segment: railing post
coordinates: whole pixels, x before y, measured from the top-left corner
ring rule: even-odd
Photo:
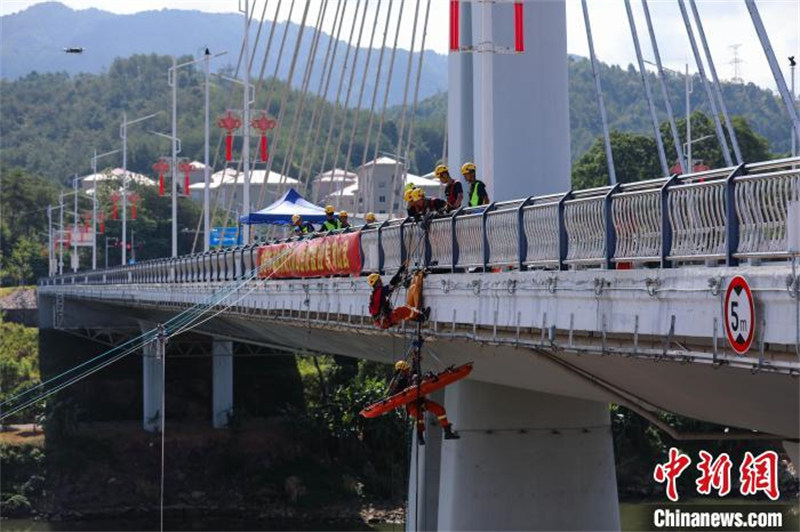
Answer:
[[[484,210],[481,216],[482,240],[482,246],[483,268],[484,272],[488,271],[488,266],[490,250],[487,233],[486,226],[487,222],[486,222],[488,213],[495,207],[495,203],[490,203]]]
[[[559,246],[558,265],[558,270],[565,270],[566,266],[565,262],[568,254],[568,237],[565,222],[565,202],[572,198],[572,189],[563,195],[559,200],[558,205],[557,217]]]
[[[742,163],[733,170],[726,179],[725,183],[726,221],[726,266],[734,266],[738,265],[738,260],[733,256],[738,249],[739,239],[739,220],[736,212],[735,197],[735,178],[747,173],[746,165]]]
[[[534,198],[534,196],[530,196],[523,201],[518,208],[517,214],[518,226],[518,270],[522,272],[525,268],[524,262],[527,256],[527,239],[524,226],[524,207],[530,203]]]
[[[432,253],[429,236],[429,230],[433,219],[429,219],[423,225],[424,251],[423,264],[425,268],[429,267]]]
[[[399,229],[400,255],[400,264],[402,265],[406,263],[407,257],[407,251],[405,247],[405,225],[410,217],[406,217],[401,223]]]
[[[383,248],[382,237],[382,231],[384,227],[388,222],[388,220],[384,220],[383,222],[379,224],[377,231],[378,249],[378,273],[384,274],[384,262],[385,256]]]
[[[616,233],[613,226],[612,205],[612,197],[620,188],[620,183],[617,183],[608,190],[604,197],[605,240],[606,238],[605,249],[605,269],[614,269],[613,259],[616,245]]]
[[[459,252],[457,239],[456,234],[456,224],[457,216],[463,211],[463,207],[459,207],[451,216],[451,254],[451,273],[455,273],[456,267],[458,263],[459,256]]]
[[[659,190],[661,210],[661,235],[660,268],[669,268],[673,265],[667,258],[670,254],[672,242],[672,228],[669,216],[669,206],[668,201],[669,187],[678,182],[678,174],[673,174],[662,186]]]

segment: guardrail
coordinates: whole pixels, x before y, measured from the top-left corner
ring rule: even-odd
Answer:
[[[800,157],[685,175],[497,203],[478,208],[461,209],[449,215],[432,219],[426,225],[408,217],[360,227],[364,272],[394,272],[405,262],[453,272],[476,268],[487,271],[493,268],[550,269],[657,267],[665,268],[696,263],[722,263],[735,266],[741,259],[784,260],[790,258],[788,216],[791,203],[800,201]],[[219,282],[240,279],[255,267],[259,243],[169,259],[156,259],[132,265],[42,279],[41,284],[94,284]]]

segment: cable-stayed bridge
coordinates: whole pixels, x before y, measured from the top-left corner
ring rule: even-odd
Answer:
[[[410,474],[409,529],[619,529],[608,402],[624,404],[677,439],[767,439],[780,442],[798,460],[798,375],[800,371],[800,280],[796,267],[800,244],[800,158],[742,162],[732,129],[728,130],[733,156],[726,168],[661,177],[637,183],[616,183],[608,132],[605,136],[610,186],[569,192],[569,133],[564,6],[561,2],[526,2],[520,11],[506,3],[454,2],[451,40],[448,153],[451,164],[475,159],[494,204],[457,211],[422,224],[413,219],[396,219],[357,229],[360,273],[394,274],[403,263],[429,270],[423,295],[432,312],[423,329],[427,366],[475,361],[472,377],[447,388],[442,399],[463,437],[446,443],[435,437],[414,452],[421,465]],[[43,279],[39,287],[41,326],[84,334],[125,332],[135,339],[118,347],[107,358],[143,354],[144,426],[154,430],[163,390],[163,343],[191,329],[214,338],[214,424],[221,427],[233,404],[233,341],[289,352],[339,354],[391,363],[400,357],[414,326],[380,331],[367,313],[369,289],[362,275],[281,280],[264,274],[287,255],[264,259],[257,244]],[[730,431],[702,434],[677,432],[655,416],[664,410],[731,427]],[[496,39],[525,27],[532,38],[516,53],[506,53]],[[775,60],[753,2],[747,1],[753,20],[771,63]],[[727,152],[727,112],[715,113],[717,135]],[[796,129],[800,128],[785,82],[779,86]],[[729,303],[739,277],[746,279],[746,298],[737,287],[738,307]],[[723,105],[711,84],[706,84],[709,99]],[[746,333],[747,339],[730,338],[731,327]],[[604,115],[601,84],[596,76],[600,112]],[[401,130],[398,153],[408,149]],[[664,147],[659,143],[660,161],[665,164]],[[294,137],[295,125],[281,133]],[[294,246],[312,245],[306,238]]]

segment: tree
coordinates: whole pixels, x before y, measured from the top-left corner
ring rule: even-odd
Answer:
[[[41,246],[28,236],[24,236],[18,239],[10,256],[6,261],[4,269],[5,275],[11,278],[15,285],[23,285],[33,281],[34,265],[37,260],[41,258]]]

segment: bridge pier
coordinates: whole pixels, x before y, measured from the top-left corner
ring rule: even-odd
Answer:
[[[162,387],[162,377],[164,358],[157,358],[157,343],[154,341],[145,344],[142,348],[143,376],[143,429],[149,432],[157,432],[160,426]]]
[[[233,411],[233,341],[213,339],[212,347],[212,423],[214,428],[224,428],[228,426],[228,417]]]
[[[443,433],[435,416],[426,415],[426,445],[422,446],[417,445],[416,430],[412,429],[412,446],[410,455],[408,503],[407,507],[406,526],[406,531],[437,531],[439,489],[441,461],[442,437]],[[432,400],[444,405],[444,389],[429,395]],[[422,477],[422,482],[417,490],[418,477]]]
[[[437,526],[439,530],[581,530],[618,530],[620,525],[609,411],[606,404],[468,380],[454,384],[446,390],[446,406],[448,415],[461,435],[461,440],[447,441],[442,444]]]

